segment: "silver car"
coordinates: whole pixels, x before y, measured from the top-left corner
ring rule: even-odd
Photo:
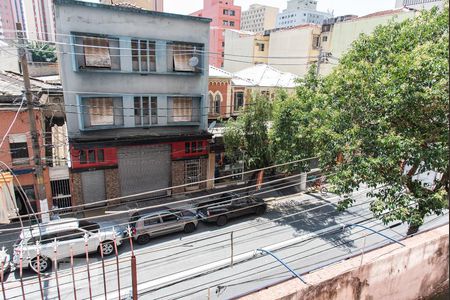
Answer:
[[[20,254],[22,253],[22,262],[24,268],[30,267],[33,271],[42,273],[49,270],[55,258],[59,259],[71,257],[71,253],[75,256],[85,254],[87,245],[87,252],[100,252],[100,245],[102,245],[102,251],[105,256],[112,255],[114,251],[113,241],[115,237],[118,247],[122,242],[124,229],[120,226],[111,226],[107,223],[105,223],[107,227],[103,227],[99,223],[95,223],[80,221],[74,218],[67,218],[65,219],[53,220],[48,223],[36,225],[23,229],[20,235],[14,246],[14,251],[13,262],[16,267],[20,265]],[[39,264],[37,261],[37,255],[39,249],[40,255]],[[55,244],[57,247],[57,252],[55,252]],[[38,247],[36,241],[40,242]]]
[[[182,231],[186,233],[190,233],[196,230],[198,223],[197,216],[195,212],[188,210],[170,209],[166,207],[161,207],[157,209],[134,213],[130,219],[130,223],[132,230],[134,240],[139,244],[145,244],[149,242],[152,237],[154,237]]]

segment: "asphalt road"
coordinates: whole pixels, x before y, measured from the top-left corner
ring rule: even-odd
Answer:
[[[364,193],[356,194],[357,203],[347,212],[338,212],[335,205],[337,198],[330,195],[324,198],[317,195],[306,195],[298,194],[281,197],[271,203],[267,213],[260,217],[252,216],[231,221],[227,226],[219,228],[213,225],[201,224],[194,234],[177,234],[155,239],[147,246],[136,246],[134,250],[137,261],[137,273],[140,299],[209,299],[227,299],[293,276],[282,265],[269,256],[259,256],[231,266],[231,232],[233,232],[233,257],[275,244],[296,239],[295,243],[273,252],[298,273],[302,274],[339,261],[348,257],[391,242],[386,238],[358,228],[342,230],[342,224],[358,223],[376,230],[393,239],[401,239],[407,231],[406,225],[389,228],[374,220],[368,208],[369,202]],[[104,284],[101,260],[99,256],[95,254],[90,257],[89,276],[85,258],[77,258],[74,273],[77,299],[89,299],[91,294],[93,298],[104,299]],[[126,243],[120,247],[119,266],[121,293],[122,298],[128,295],[131,286],[130,259],[130,245]],[[59,290],[62,300],[75,299],[70,263],[61,262],[58,271]],[[118,287],[115,257],[105,259],[105,279],[108,299],[116,299]],[[217,270],[213,270],[189,279],[164,282],[169,276],[175,277],[182,272],[191,272],[195,267],[206,266],[220,260],[230,260],[230,265]],[[26,299],[41,299],[38,277],[29,270],[24,275],[23,281]],[[17,272],[6,277],[5,288],[7,299],[23,299]],[[58,299],[57,287],[54,271],[46,276],[42,276],[41,283],[45,299]],[[430,217],[421,230],[448,223],[448,215],[437,217]]]

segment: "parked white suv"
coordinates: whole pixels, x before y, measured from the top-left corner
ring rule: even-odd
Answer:
[[[37,257],[37,248],[36,241],[40,242],[40,249],[39,272],[47,272],[55,258],[55,238],[57,247],[57,260],[70,257],[72,251],[74,256],[78,255],[85,254],[85,236],[87,236],[88,252],[100,251],[100,242],[102,242],[103,254],[107,256],[114,253],[114,247],[113,240],[116,235],[116,242],[118,246],[122,243],[122,239],[124,235],[124,228],[120,226],[116,226],[112,223],[96,223],[80,222],[74,218],[67,218],[65,219],[53,220],[48,223],[36,225],[26,228],[21,232],[20,236],[14,245],[14,249],[13,264],[18,268],[20,261],[20,253],[22,248],[22,264],[23,268],[30,267],[33,271],[37,272],[38,268]]]

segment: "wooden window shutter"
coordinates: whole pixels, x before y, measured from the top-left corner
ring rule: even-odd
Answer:
[[[88,67],[111,68],[111,59],[109,49],[109,43],[108,39],[104,38],[94,37],[84,37],[83,39],[85,60],[85,65]]]

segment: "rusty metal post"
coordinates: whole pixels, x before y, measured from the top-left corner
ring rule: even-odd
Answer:
[[[1,281],[1,285],[3,297],[4,300],[8,299],[6,297],[6,294],[4,286],[4,262],[6,261],[2,260],[1,265],[1,275],[0,273]],[[5,258],[6,260],[6,257]]]
[[[137,300],[138,298],[138,293],[137,288],[138,290],[137,277],[137,273],[136,258],[134,254],[133,242],[132,237],[132,231],[130,225],[128,225],[127,230],[128,233],[131,250],[131,258],[132,286],[132,292],[133,300]]]
[[[88,242],[89,237],[87,233],[86,233],[84,237],[85,243],[85,248],[86,264],[88,280],[89,295],[89,299],[92,300],[92,296],[91,279],[90,274],[89,259]]]
[[[134,254],[131,257],[131,263],[132,281],[132,286],[133,300],[138,299],[137,286],[137,273],[136,258]]]
[[[55,237],[54,244],[54,262],[55,272],[55,276],[57,291],[58,299],[61,300],[60,288],[59,286],[58,269],[57,251],[57,241]]]
[[[105,300],[107,300],[107,292],[106,281],[105,266],[104,259],[103,248],[103,244],[100,240],[100,251],[102,264],[103,280],[103,284]]]
[[[75,278],[74,267],[73,250],[71,246],[70,249],[70,259],[71,267],[72,279],[74,295],[74,300],[77,300],[77,296],[76,287]]]
[[[119,259],[117,245],[115,232],[113,237],[114,245],[115,254],[116,262],[116,269],[117,277],[118,295],[119,297],[117,298],[121,299],[120,282],[120,274]]]
[[[40,245],[39,241],[36,241],[37,259],[37,272],[39,284],[40,291],[41,297],[42,300],[44,300],[44,295],[42,287],[42,281],[40,271]]]

